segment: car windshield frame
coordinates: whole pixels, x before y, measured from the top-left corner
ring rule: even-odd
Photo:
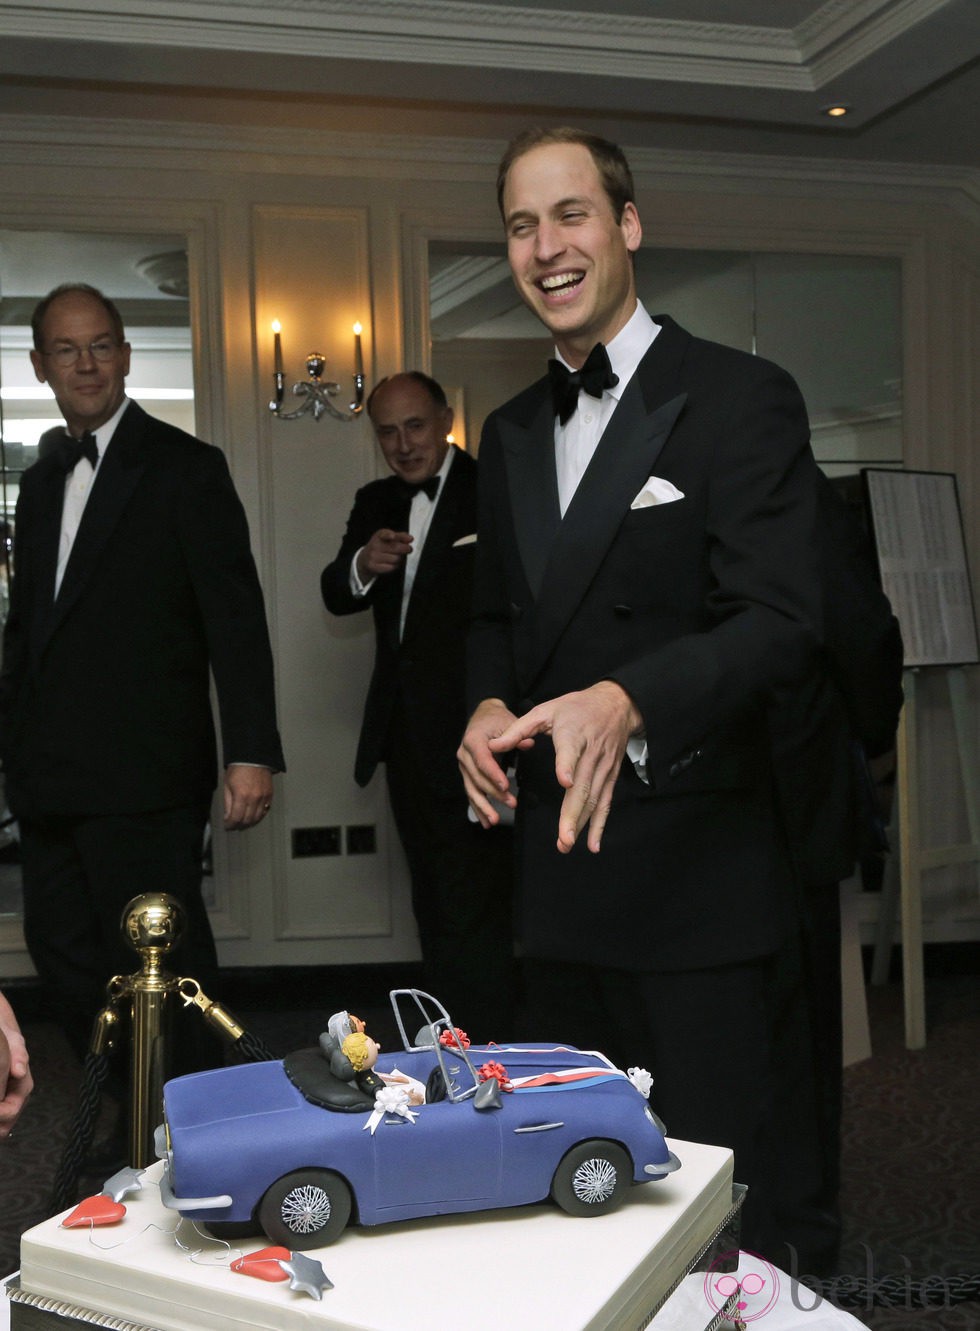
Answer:
[[[429,993],[416,988],[391,989],[389,995],[396,1024],[406,1053],[434,1052],[445,1082],[448,1099],[455,1104],[474,1097],[482,1083],[479,1075],[468,1053],[457,1040],[450,1047],[442,1043],[440,1036],[447,1031],[455,1033],[456,1028],[443,1004]],[[409,1038],[401,1004],[412,1002],[421,1020],[414,1042]],[[450,1073],[446,1060],[448,1054],[460,1059],[468,1071],[472,1084],[461,1089],[456,1079],[460,1072]]]

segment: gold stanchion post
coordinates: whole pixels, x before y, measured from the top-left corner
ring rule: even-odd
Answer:
[[[164,893],[146,893],[131,899],[123,913],[122,928],[125,939],[141,957],[142,966],[134,976],[114,979],[124,987],[116,996],[131,999],[132,1049],[130,1081],[129,1163],[138,1169],[151,1164],[155,1158],[153,1139],[156,1125],[162,1120],[163,1086],[166,1079],[169,1044],[169,1027],[172,1005],[167,1002],[168,995],[178,992],[178,979],[163,968],[163,959],[179,941],[185,925],[185,911],[176,899]]]
[[[91,1144],[101,1085],[105,1081],[110,1051],[125,1039],[124,1016],[129,1014],[131,1043],[128,1169],[113,1176],[118,1181],[127,1173],[144,1169],[156,1159],[154,1139],[157,1126],[163,1121],[163,1088],[169,1072],[173,1013],[172,995],[178,996],[185,1007],[196,1007],[207,1024],[246,1059],[260,1061],[275,1058],[259,1039],[247,1032],[225,1007],[207,996],[193,977],[175,977],[163,967],[163,960],[179,941],[185,926],[185,912],[179,900],[165,893],[147,893],[134,897],[124,909],[120,925],[125,941],[141,956],[141,969],[131,976],[114,975],[107,985],[107,1003],[96,1019],[85,1067],[81,1102],[58,1171],[52,1197],[51,1214],[67,1206],[74,1195],[85,1154]]]

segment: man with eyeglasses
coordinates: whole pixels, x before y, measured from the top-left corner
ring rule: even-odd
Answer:
[[[272,802],[272,774],[284,767],[275,716],[272,656],[262,595],[250,548],[247,522],[222,452],[147,414],[124,394],[131,354],[117,307],[99,291],[82,283],[57,287],[35,309],[31,358],[37,378],[51,387],[66,424],[43,438],[39,459],[23,476],[15,517],[13,582],[0,681],[0,738],[9,806],[19,820],[22,843],[25,935],[29,951],[75,1051],[83,1057],[111,975],[135,971],[137,958],[121,939],[120,920],[125,903],[140,892],[165,891],[182,901],[187,916],[184,940],[167,964],[212,990],[218,961],[201,891],[202,850],[216,775],[216,749],[208,676],[215,680],[224,752],[224,824],[229,829],[247,829],[264,819]],[[176,1042],[182,1070],[216,1061],[202,1022],[192,1020]]]

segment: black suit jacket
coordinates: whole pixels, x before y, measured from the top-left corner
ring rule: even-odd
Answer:
[[[455,755],[466,721],[464,694],[465,648],[469,616],[476,533],[476,463],[471,456],[456,449],[431,521],[413,582],[402,639],[398,640],[403,583],[403,571],[377,578],[365,596],[358,598],[350,592],[349,575],[353,556],[378,528],[408,529],[408,500],[398,494],[398,479],[393,476],[372,482],[357,492],[340,550],[321,575],[321,591],[326,608],[338,616],[372,609],[376,638],[375,662],[366,700],[355,764],[355,779],[363,787],[386,755],[392,716],[399,705],[409,740],[425,758],[434,783],[442,795],[464,799]]]
[[[279,770],[284,766],[275,717],[272,658],[263,601],[250,546],[246,519],[221,451],[147,415],[137,404],[130,402],[117,427],[92,487],[56,600],[54,586],[65,477],[53,455],[42,456],[22,477],[15,521],[15,564],[0,686],[0,734],[10,807],[19,815],[141,812],[189,804],[209,797],[216,778],[216,746],[209,692],[209,665],[216,686],[225,762],[254,762]]]
[[[521,922],[526,953],[639,970],[707,965],[759,956],[777,946],[789,916],[787,851],[773,803],[767,708],[773,690],[805,676],[818,648],[820,613],[815,473],[803,400],[789,375],[766,361],[692,337],[664,316],[655,316],[663,328],[629,384],[563,519],[559,518],[549,386],[542,380],[488,418],[481,445],[480,525],[468,681],[471,704],[495,695],[517,711],[608,677],[624,685],[643,714],[650,751],[647,786],[624,760],[600,853],[592,856],[581,841],[567,857],[554,850],[561,790],[555,778],[553,745],[544,737],[520,759]],[[651,474],[671,481],[684,499],[632,510],[631,503]]]

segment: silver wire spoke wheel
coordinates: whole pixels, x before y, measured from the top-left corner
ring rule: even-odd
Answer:
[[[271,1243],[299,1251],[332,1243],[340,1236],[351,1218],[353,1198],[349,1187],[344,1179],[333,1171],[315,1168],[304,1168],[284,1176],[269,1187],[256,1208],[255,1218]]]
[[[613,1196],[618,1178],[618,1171],[609,1159],[594,1157],[582,1163],[576,1170],[572,1179],[572,1189],[578,1200],[589,1205],[601,1204]]]
[[[601,1139],[590,1139],[582,1142],[568,1150],[555,1171],[550,1192],[552,1199],[567,1213],[578,1216],[600,1215],[617,1208],[632,1185],[633,1166],[631,1157],[620,1144]]]
[[[329,1222],[332,1211],[331,1199],[324,1190],[314,1186],[307,1185],[291,1190],[283,1200],[281,1208],[282,1222],[293,1232],[299,1234],[307,1234],[319,1231]]]

